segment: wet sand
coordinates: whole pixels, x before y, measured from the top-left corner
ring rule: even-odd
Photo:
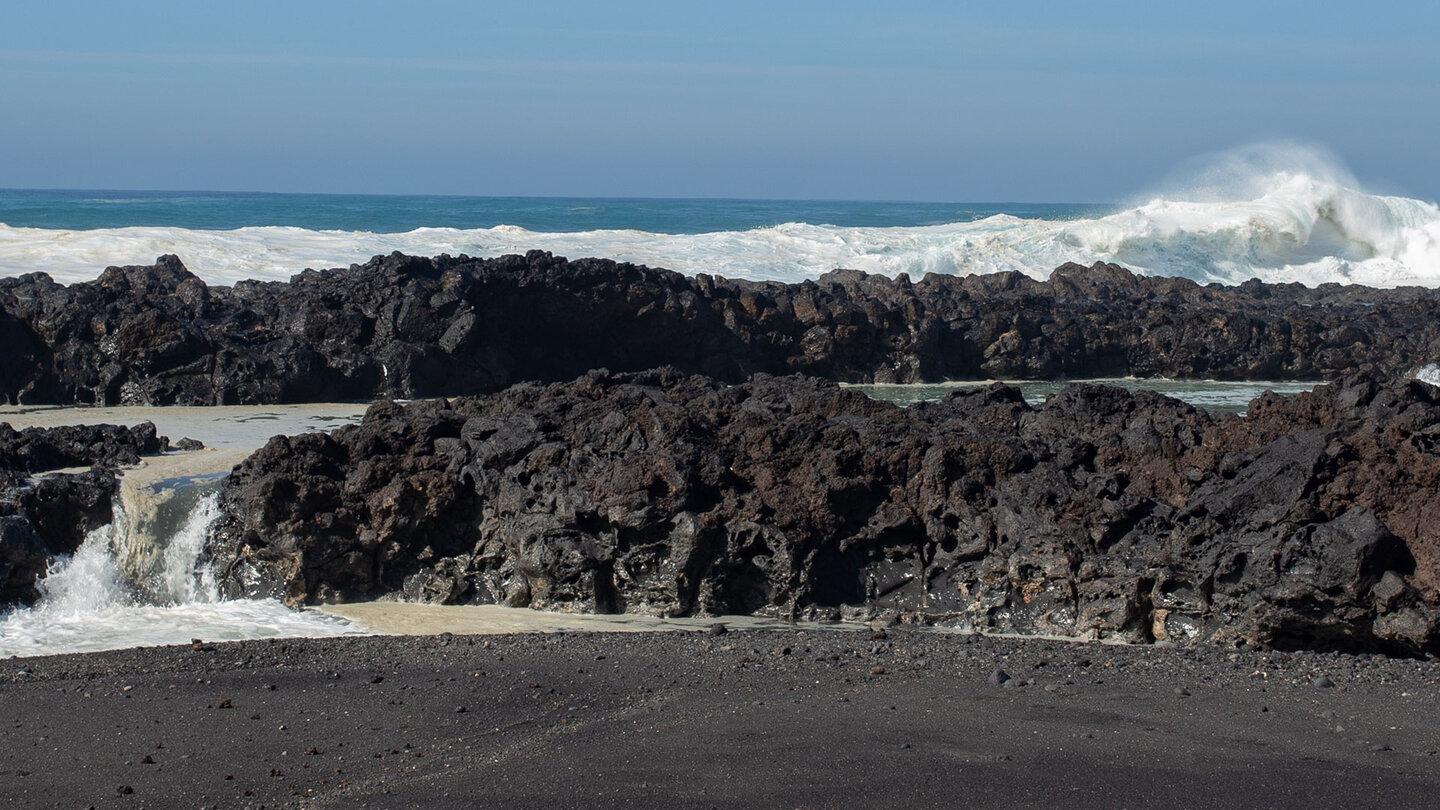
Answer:
[[[587,632],[591,633],[688,632],[710,630],[717,622],[736,630],[789,629],[856,631],[869,629],[859,624],[795,624],[776,619],[752,616],[688,617],[668,618],[638,614],[574,614],[490,605],[440,605],[378,600],[374,601],[320,606],[312,609],[345,619],[370,633],[385,635],[492,635],[497,634]]]
[[[1440,786],[1440,730],[1433,721],[1440,699],[1440,664],[1375,657],[1141,648],[891,631],[747,630],[658,633],[580,633],[275,640],[0,661],[0,801],[16,807],[545,807],[604,806],[659,807],[1201,807],[1430,806]]]
[[[209,448],[238,452],[247,455],[262,446],[271,436],[279,434],[291,435],[316,430],[329,430],[358,421],[368,407],[368,403],[311,403],[305,404],[253,406],[149,406],[73,407],[0,405],[0,422],[7,422],[16,429],[85,424],[112,424],[133,425],[148,421],[156,425],[158,433],[169,437],[172,443],[186,437],[198,439]]]

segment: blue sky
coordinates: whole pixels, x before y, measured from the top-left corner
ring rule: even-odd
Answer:
[[[990,3],[918,2],[484,2],[85,2],[6,0],[0,48],[0,188],[131,188],[500,195],[675,196],[1056,202],[1113,201],[1141,192],[1189,157],[1263,140],[1296,139],[1330,147],[1368,186],[1431,200],[1440,195],[1440,4],[1429,2]]]

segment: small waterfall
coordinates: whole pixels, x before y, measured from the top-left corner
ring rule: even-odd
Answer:
[[[130,647],[188,643],[191,639],[230,640],[284,636],[320,636],[358,634],[360,630],[346,621],[314,611],[294,611],[275,600],[220,600],[212,572],[202,563],[206,533],[219,516],[217,475],[140,485],[123,486],[115,501],[113,522],[90,533],[73,556],[54,558],[39,585],[42,596],[35,606],[0,615],[0,657],[95,651]]]
[[[153,513],[138,521],[131,517],[124,494],[113,506],[113,523],[90,532],[74,556],[56,558],[39,584],[42,595],[38,609],[67,614],[101,611],[110,608],[146,605],[171,606],[219,601],[212,574],[198,566],[207,531],[219,514],[217,493],[211,492],[196,499],[172,532],[153,534],[138,529],[163,529],[166,521],[156,520]],[[152,566],[137,578],[137,558]],[[168,505],[173,498],[160,502]]]
[[[123,577],[134,590],[139,602],[159,605],[173,605],[217,601],[218,595],[210,572],[197,564],[201,557],[208,528],[219,515],[217,492],[223,476],[211,475],[169,480],[150,484],[122,481],[116,511],[118,528],[111,540],[113,552]]]
[[[212,569],[198,565],[204,550],[205,540],[210,527],[220,515],[217,493],[211,493],[200,499],[195,507],[188,512],[184,523],[165,547],[158,579],[158,592],[172,604],[219,601],[218,592]]]

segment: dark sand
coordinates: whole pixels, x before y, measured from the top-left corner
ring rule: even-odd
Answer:
[[[263,641],[0,661],[0,802],[19,807],[815,807],[1428,807],[1440,797],[1440,664],[1373,657],[1140,648],[891,631],[882,639],[866,631],[733,631],[727,634],[690,633],[403,637]],[[994,684],[997,667],[1014,678],[1007,686]]]

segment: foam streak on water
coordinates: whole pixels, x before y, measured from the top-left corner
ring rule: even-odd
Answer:
[[[274,637],[345,635],[362,632],[352,624],[316,611],[294,611],[275,600],[223,600],[218,597],[212,575],[200,562],[205,534],[218,513],[215,494],[200,499],[180,530],[172,537],[163,539],[162,568],[148,588],[139,589],[126,581],[116,560],[132,522],[117,501],[115,522],[91,532],[73,556],[56,559],[40,583],[42,598],[34,607],[18,609],[0,617],[0,657],[85,652],[132,647],[189,643],[194,637],[211,641]]]

